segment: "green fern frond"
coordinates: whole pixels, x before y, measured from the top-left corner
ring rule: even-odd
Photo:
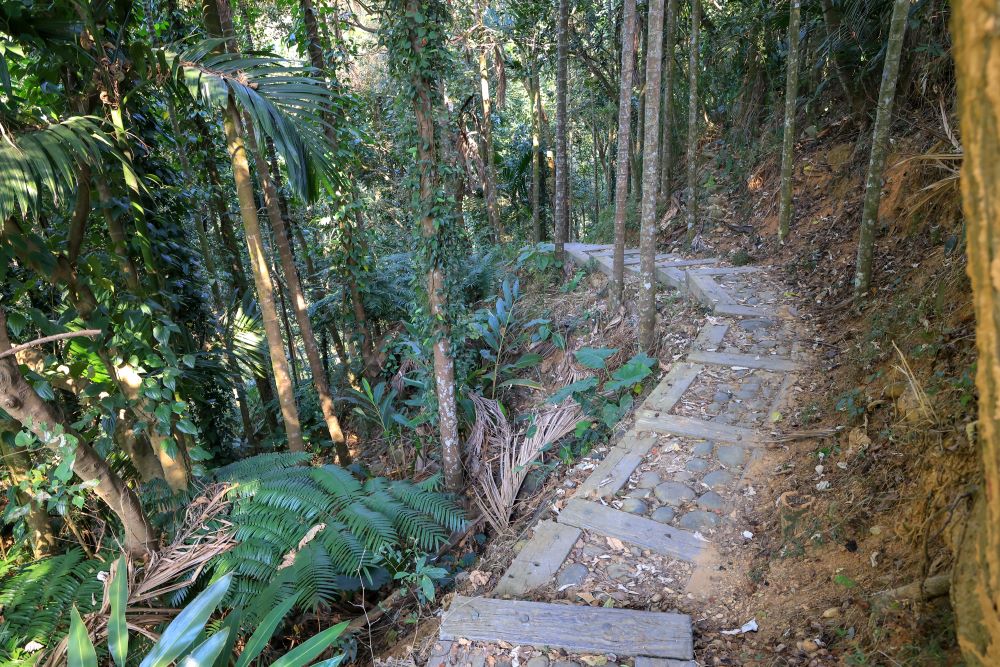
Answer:
[[[213,477],[220,482],[242,482],[257,479],[269,472],[304,465],[311,459],[310,453],[282,452],[261,454],[238,461],[214,470]]]

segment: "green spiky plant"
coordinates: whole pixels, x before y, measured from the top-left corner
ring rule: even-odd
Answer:
[[[189,603],[165,628],[159,638],[141,658],[140,667],[167,667],[172,664],[188,667],[208,667],[228,664],[235,658],[236,667],[247,667],[260,657],[278,626],[293,606],[285,602],[279,603],[263,619],[238,655],[233,655],[235,640],[232,628],[225,626],[203,638],[210,617],[217,610],[232,582],[234,576],[227,574],[216,580]],[[107,650],[117,667],[125,667],[129,662],[129,634],[126,616],[128,601],[127,566],[123,555],[109,586],[109,614],[107,620]],[[311,664],[339,638],[349,623],[343,622],[318,633],[271,663],[271,667],[303,667]],[[71,625],[66,643],[67,663],[70,667],[98,667],[97,649],[75,604],[71,610]],[[345,657],[341,655],[316,664],[326,667],[336,667]]]

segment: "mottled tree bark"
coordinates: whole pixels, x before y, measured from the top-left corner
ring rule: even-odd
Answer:
[[[1000,3],[988,0],[957,0],[953,4],[952,31],[958,90],[958,108],[964,151],[961,185],[967,230],[968,273],[971,278],[976,319],[977,360],[977,385],[979,392],[978,438],[984,481],[967,521],[952,577],[951,600],[956,619],[956,630],[965,664],[974,667],[1000,665],[1000,270],[1000,141]]]
[[[540,83],[537,70],[539,65],[536,61],[533,65],[533,71],[529,80],[529,91],[532,108],[531,114],[532,122],[532,238],[535,243],[540,243],[543,237],[541,205],[542,173],[541,127],[542,119]]]
[[[568,65],[568,38],[569,0],[559,0],[557,30],[556,121],[555,196],[554,225],[555,255],[558,262],[564,262],[564,247],[569,229],[569,198],[567,127]]]
[[[433,348],[435,385],[438,404],[439,429],[442,452],[442,465],[447,489],[458,494],[465,487],[458,430],[457,403],[455,392],[454,364],[450,348],[450,329],[447,322],[447,295],[444,272],[437,253],[429,252],[426,284],[434,338]],[[438,163],[436,134],[432,101],[433,82],[413,64],[414,70],[411,75],[412,102],[418,131],[419,189],[421,234],[426,244],[432,245],[438,237],[437,224],[434,213],[438,179],[437,171]],[[417,34],[412,23],[408,31],[410,45],[417,61],[426,47],[426,40]],[[417,14],[420,8],[420,0],[406,0],[407,14]]]
[[[480,98],[482,113],[482,126],[481,141],[483,149],[484,171],[484,187],[488,220],[496,241],[500,242],[504,232],[500,216],[497,198],[497,182],[495,162],[495,151],[492,133],[492,102],[490,93],[489,72],[488,62],[485,47],[480,47],[478,54],[478,63],[480,83]]]
[[[663,50],[664,54],[663,95],[661,113],[661,149],[659,198],[662,202],[670,197],[670,181],[673,158],[673,126],[674,122],[673,91],[676,68],[674,54],[675,49],[678,0],[667,0]]]
[[[628,183],[629,179],[632,105],[634,51],[635,47],[636,13],[635,0],[623,0],[623,11],[621,67],[619,97],[615,191],[613,268],[609,301],[611,312],[616,312],[622,307],[624,296],[624,267],[625,225],[628,202]]]
[[[687,186],[686,190],[687,206],[687,231],[686,236],[688,245],[693,241],[697,233],[698,205],[698,100],[698,70],[700,66],[699,44],[701,0],[691,0],[691,29],[689,43],[689,89],[687,147]]]
[[[799,33],[801,6],[801,0],[790,0],[788,40],[787,67],[782,154],[780,185],[778,227],[778,240],[782,244],[789,234],[792,211],[792,180],[794,156],[795,128],[795,120],[799,75]]]
[[[861,301],[870,289],[872,277],[875,233],[881,196],[883,175],[888,152],[888,146],[901,51],[905,33],[910,0],[894,0],[874,128],[871,152],[867,175],[860,227],[854,286],[855,301]]]
[[[649,0],[646,66],[646,86],[651,93],[646,98],[644,127],[640,246],[640,273],[638,303],[639,319],[638,343],[640,351],[652,351],[655,345],[656,307],[656,286],[655,266],[657,221],[656,217],[659,179],[659,155],[660,113],[664,8],[664,0]]]

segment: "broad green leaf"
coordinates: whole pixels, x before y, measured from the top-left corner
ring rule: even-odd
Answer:
[[[550,396],[546,402],[553,404],[557,404],[562,402],[574,393],[586,391],[595,387],[599,384],[596,377],[591,377],[570,384],[563,387]]]
[[[596,348],[586,347],[575,352],[575,357],[580,364],[588,368],[595,369],[603,369],[606,365],[606,360],[618,352],[618,348]]]
[[[178,663],[178,667],[207,667],[213,664],[225,646],[229,635],[229,628],[219,631],[204,641],[182,660]]]
[[[198,430],[194,423],[188,419],[184,418],[179,420],[176,424],[177,429],[183,433],[191,435],[198,435]]]
[[[421,587],[424,597],[429,601],[433,602],[435,598],[435,590],[433,582],[428,576],[423,576],[421,579]]]
[[[125,614],[128,594],[128,578],[126,557],[122,555],[118,561],[115,575],[110,584],[109,596],[110,600],[110,613],[108,623],[108,643],[109,651],[117,667],[125,667],[129,640]]]
[[[270,640],[278,625],[291,609],[297,600],[296,596],[290,596],[270,611],[260,623],[249,639],[237,662],[235,667],[245,667],[258,657]]]
[[[68,657],[68,667],[97,667],[97,657],[95,648],[90,638],[89,633],[75,605],[71,608],[71,624],[68,639],[67,653]]]
[[[208,587],[186,606],[181,612],[167,627],[154,647],[141,663],[139,667],[167,667],[184,653],[197,638],[202,631],[209,618],[223,598],[232,581],[232,573],[225,575]]]
[[[345,621],[314,636],[283,656],[273,663],[270,667],[303,667],[309,664],[332,644],[345,630],[349,623]]]
[[[512,386],[521,386],[539,390],[543,388],[541,384],[533,380],[522,378],[515,378],[506,380],[498,384],[498,388],[502,388]]]

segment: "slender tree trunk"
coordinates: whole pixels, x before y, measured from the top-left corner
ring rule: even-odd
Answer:
[[[288,445],[290,451],[305,451],[288,360],[285,355],[274,297],[275,291],[260,228],[246,148],[241,131],[241,120],[234,98],[230,95],[224,117],[224,128],[251,265],[274,377]],[[208,33],[214,36],[225,36],[231,51],[235,47],[227,0],[204,0],[205,22]]]
[[[642,168],[644,131],[645,107],[647,96],[645,59],[648,48],[646,30],[648,23],[645,16],[640,12],[637,18],[638,27],[637,32],[638,44],[635,57],[636,61],[635,65],[638,78],[638,96],[637,113],[634,137],[633,163],[631,174],[633,182],[632,192],[634,199],[637,203],[641,202],[642,192]]]
[[[541,104],[540,83],[538,75],[538,64],[537,58],[533,64],[533,69],[529,82],[529,91],[532,108],[531,114],[532,122],[532,236],[534,243],[540,243],[543,238],[541,204],[542,174],[541,127]]]
[[[492,132],[492,103],[490,95],[489,72],[487,56],[484,48],[480,48],[478,54],[478,63],[480,82],[480,96],[483,120],[482,127],[482,140],[484,164],[484,187],[488,220],[496,241],[500,242],[504,232],[499,212],[496,189],[497,185],[495,162],[495,153]]]
[[[234,102],[229,99],[224,126],[241,210],[254,280],[263,321],[274,376],[278,391],[279,405],[283,417],[288,446],[291,451],[305,451],[288,360],[285,355],[274,297],[275,291],[264,250],[245,145],[240,133],[240,118]]]
[[[692,19],[689,46],[689,90],[687,148],[687,242],[689,246],[697,234],[698,204],[698,128],[698,72],[700,65],[699,49],[700,17],[701,8],[700,0],[691,0]]]
[[[787,71],[785,99],[784,120],[778,225],[778,243],[782,243],[788,237],[793,209],[792,203],[795,130],[795,120],[799,75],[799,35],[801,0],[790,0],[788,35]]]
[[[557,72],[556,85],[557,89],[556,136],[555,202],[554,221],[555,255],[558,262],[564,262],[564,248],[569,228],[569,194],[567,128],[568,60],[568,38],[569,0],[559,0],[557,36]]]
[[[675,49],[678,0],[667,0],[666,13],[666,22],[664,36],[664,64],[661,135],[660,190],[660,200],[667,200],[670,195],[670,181],[673,158],[673,125],[674,119],[673,92],[675,73],[676,68],[674,54]]]
[[[656,217],[659,179],[658,163],[660,126],[659,122],[662,63],[664,0],[649,0],[646,75],[646,84],[651,94],[647,95],[644,126],[645,134],[643,145],[643,184],[641,208],[640,255],[640,273],[638,303],[639,317],[639,350],[644,351],[653,351],[655,346],[656,306],[656,291],[657,283],[655,272],[657,221]]]
[[[119,267],[125,278],[126,285],[129,291],[137,295],[141,294],[140,284],[136,267],[129,253],[127,241],[124,229],[119,218],[115,216],[112,209],[113,203],[113,198],[104,174],[98,172],[95,176],[95,182],[98,193],[100,207],[108,229],[114,254],[118,259]]]
[[[70,430],[53,406],[44,401],[22,376],[15,359],[11,356],[0,359],[0,407],[14,419],[26,425],[45,446],[56,447],[53,438],[73,438],[77,441],[72,445],[74,458],[73,471],[82,481],[94,484],[94,492],[115,514],[123,524],[126,550],[131,554],[138,557],[155,548],[156,534],[144,513],[137,497],[91,446]],[[0,352],[10,350],[5,314],[0,309]]]
[[[854,297],[857,302],[862,301],[870,288],[872,279],[875,233],[881,196],[882,182],[888,151],[888,146],[901,51],[905,35],[907,17],[911,0],[894,0],[872,141],[860,227],[854,287]]]
[[[600,180],[599,168],[600,162],[598,143],[598,136],[596,112],[591,116],[592,165],[593,197],[593,224],[596,225],[599,217],[601,203]]]
[[[358,270],[357,254],[368,252],[364,239],[364,223],[359,208],[355,207],[353,211],[353,226],[350,218],[344,216],[342,223],[344,243],[349,274],[347,279],[357,331],[360,338],[361,355],[364,362],[364,375],[373,381],[378,371],[379,365],[374,348],[374,340],[370,330],[363,298],[356,277]],[[312,0],[298,0],[303,14],[307,38],[307,51],[312,67],[325,74],[329,71],[323,51],[323,41],[319,33],[319,23]],[[338,149],[339,142],[333,127],[334,119],[325,117],[324,135],[335,155]],[[350,197],[357,200],[357,189],[352,189]],[[344,200],[341,204],[349,203]]]
[[[843,91],[846,99],[849,103],[856,119],[860,119],[864,113],[863,106],[856,87],[852,85],[845,73],[845,68],[841,58],[835,50],[835,37],[841,30],[841,21],[834,8],[831,0],[821,0],[821,4],[827,41],[831,52],[830,64]]]
[[[434,324],[434,373],[439,415],[439,425],[442,450],[442,464],[446,486],[454,493],[463,491],[464,479],[460,450],[455,389],[454,366],[450,348],[450,331],[447,322],[447,296],[444,272],[436,253],[428,252],[429,265],[426,280],[430,316]],[[423,212],[421,220],[421,231],[424,242],[429,247],[434,244],[438,233],[434,210],[438,186],[437,167],[438,161],[432,100],[433,83],[417,64],[410,64],[412,100],[419,139],[417,154],[419,161],[419,191],[420,207]],[[409,21],[408,32],[410,45],[416,62],[421,63],[427,40],[418,35],[415,23]],[[422,0],[405,0],[406,15],[411,16],[419,13]]]
[[[617,313],[623,304],[624,296],[624,268],[625,226],[628,203],[628,190],[630,159],[633,76],[636,21],[636,7],[635,0],[623,0],[623,12],[621,70],[619,97],[615,193],[613,270],[609,297],[611,312]]]
[[[1000,4],[983,0],[956,0],[952,5],[951,31],[958,89],[958,109],[964,149],[961,184],[967,232],[968,273],[972,283],[976,320],[977,360],[977,386],[979,391],[978,442],[983,469],[983,483],[967,521],[952,577],[951,600],[956,619],[957,637],[967,666],[982,667],[1000,664],[1000,273],[996,270],[1000,259],[1000,129],[1000,87],[996,78],[1000,68]]]
[[[308,312],[308,305],[299,279],[286,223],[279,206],[277,191],[263,156],[255,144],[254,139],[251,132],[246,138],[255,159],[258,179],[263,189],[265,206],[274,234],[274,242],[278,249],[279,256],[305,352],[327,430],[334,445],[341,465],[348,465],[351,459],[336,411]]]

